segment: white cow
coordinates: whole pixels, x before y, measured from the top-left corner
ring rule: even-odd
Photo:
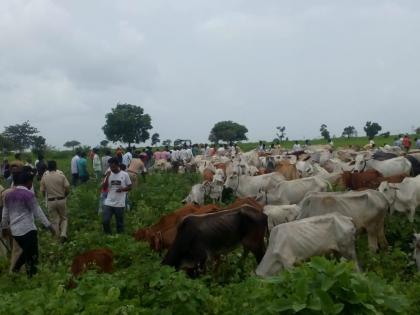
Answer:
[[[202,205],[204,204],[204,200],[206,192],[206,186],[202,184],[195,184],[194,186],[193,184],[191,191],[187,197],[182,201],[185,203],[189,203],[193,204]]]
[[[321,215],[329,213],[336,212],[352,218],[354,223],[359,231],[363,229],[367,231],[369,247],[376,252],[378,248],[378,242],[381,247],[387,246],[387,243],[384,232],[384,221],[389,206],[389,202],[381,192],[374,190],[367,190],[358,192],[357,191],[341,192],[322,192],[308,193],[299,205],[302,209],[298,219]]]
[[[238,172],[233,172],[233,174],[227,177],[226,181],[224,185],[225,188],[231,188],[238,197],[256,197],[261,190],[267,190],[274,186],[277,183],[284,180],[284,177],[280,174],[276,173],[272,173],[256,176],[238,175]]]
[[[356,156],[355,163],[355,170],[361,172],[370,169],[374,169],[381,173],[385,177],[393,176],[396,175],[405,174],[409,175],[411,171],[412,166],[410,162],[404,157],[398,157],[382,161],[371,159],[366,157],[366,154],[360,154]]]
[[[263,211],[267,216],[268,229],[271,231],[273,227],[274,227],[280,224],[290,222],[295,220],[300,213],[300,207],[297,205],[265,205]]]
[[[256,274],[263,277],[276,275],[280,270],[292,268],[294,264],[308,259],[313,256],[324,255],[330,253],[338,253],[345,258],[353,260],[357,263],[357,258],[355,248],[355,235],[356,229],[351,218],[335,213],[313,217],[302,220],[281,224],[273,228],[270,235],[268,248],[262,260],[256,270]]]
[[[275,205],[279,205],[296,204],[300,202],[305,196],[309,192],[315,192],[326,191],[331,186],[329,182],[319,176],[313,176],[311,177],[301,178],[287,181],[287,180],[280,181],[274,186],[267,190],[261,190],[258,194],[256,198],[258,202],[262,204]]]
[[[390,210],[391,214],[395,211],[406,213],[409,215],[409,221],[413,223],[416,209],[420,204],[420,175],[413,178],[411,177],[407,177],[400,183],[394,183],[382,182],[379,187],[378,190],[384,194],[390,204]]]
[[[310,161],[311,160],[308,160],[304,161],[297,161],[296,164],[296,168],[302,177],[306,177],[313,176],[314,174],[314,170],[313,166]]]

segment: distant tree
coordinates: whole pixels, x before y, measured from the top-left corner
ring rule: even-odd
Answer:
[[[221,121],[216,123],[210,132],[209,141],[217,143],[221,140],[226,142],[235,141],[247,140],[246,134],[249,130],[244,126],[232,121]]]
[[[110,113],[106,114],[106,122],[102,129],[108,140],[115,142],[119,141],[122,142],[127,143],[130,148],[132,143],[137,143],[144,142],[150,138],[149,130],[152,129],[151,118],[148,114],[144,114],[143,108],[139,106],[128,104],[118,104]]]
[[[365,126],[364,129],[365,132],[370,141],[372,139],[382,130],[382,128],[379,124],[375,122],[367,121]]]
[[[5,132],[4,130],[3,136],[10,140],[13,149],[21,151],[28,148],[32,145],[34,140],[34,136],[38,133],[37,129],[29,124],[29,120],[21,124],[18,124],[5,127]]]
[[[7,138],[7,137],[0,133],[0,146],[1,152],[6,153],[11,150],[12,150],[13,146],[11,140]]]
[[[420,135],[420,127],[418,127],[415,129],[415,133],[418,135]]]
[[[103,147],[107,147],[107,146],[109,143],[109,141],[107,140],[102,140],[100,143],[101,146]]]
[[[46,151],[47,147],[45,138],[41,136],[34,136],[32,146],[32,152],[37,155],[42,154]]]
[[[152,133],[151,142],[152,146],[153,146],[158,143],[160,142],[159,135],[158,133],[154,133],[153,135]]]
[[[353,136],[357,136],[357,132],[355,127],[353,126],[347,126],[349,127],[345,127],[342,134],[343,138],[345,135],[348,139],[349,138]]]
[[[279,140],[281,141],[285,138],[286,132],[285,134],[286,127],[284,126],[278,126],[275,128],[279,131],[276,134]]]
[[[385,138],[389,138],[390,137],[390,133],[388,130],[387,132],[381,133],[380,136],[383,136]]]
[[[68,148],[72,148],[73,152],[74,151],[74,147],[79,146],[81,143],[80,142],[76,140],[71,140],[73,141],[68,141],[63,144],[63,146]]]
[[[169,146],[167,147],[171,146],[171,142],[173,142],[169,139],[165,139],[167,140],[162,141],[162,145],[165,146]]]
[[[280,142],[279,138],[274,138],[272,142],[273,143],[276,145],[280,144]]]
[[[322,124],[320,128],[321,136],[330,143],[331,139],[329,131],[327,129],[327,125],[323,124]]]

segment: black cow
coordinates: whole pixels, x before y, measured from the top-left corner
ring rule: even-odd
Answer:
[[[241,244],[244,248],[244,255],[251,251],[254,255],[258,263],[262,260],[265,250],[264,236],[266,235],[267,227],[267,217],[264,213],[249,205],[245,205],[241,207],[210,214],[198,215],[192,215],[185,217],[178,227],[175,241],[168,251],[161,264],[173,266],[178,270],[184,267],[188,270],[190,275],[195,275],[199,269],[205,267],[206,260],[217,257],[230,251]]]

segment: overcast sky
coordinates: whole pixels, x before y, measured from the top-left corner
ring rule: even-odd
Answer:
[[[0,132],[5,126],[29,120],[51,144],[60,147],[65,141],[75,139],[87,145],[95,145],[105,138],[102,131],[106,113],[119,102],[140,105],[152,118],[153,132],[158,132],[163,139],[188,138],[198,142],[206,141],[212,126],[219,120],[232,120],[247,126],[249,140],[273,140],[276,126],[285,125],[288,138],[297,139],[318,137],[321,123],[327,124],[331,133],[339,136],[346,125],[354,125],[360,133],[367,120],[377,121],[387,131],[404,132],[420,125],[420,1],[353,0],[349,1],[293,0],[232,0],[180,0],[176,1],[74,0],[0,0]]]

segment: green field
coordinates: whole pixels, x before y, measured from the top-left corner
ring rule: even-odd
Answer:
[[[241,253],[240,249],[224,257],[221,267],[195,280],[190,279],[183,273],[160,265],[161,256],[150,250],[147,244],[134,241],[130,234],[137,229],[152,224],[163,214],[171,212],[181,206],[181,201],[188,193],[192,185],[200,181],[199,174],[151,174],[129,195],[134,205],[132,211],[126,213],[126,232],[122,235],[105,236],[101,229],[101,217],[97,215],[99,184],[92,179],[88,183],[73,190],[69,198],[69,242],[60,245],[46,231],[40,230],[40,271],[34,278],[28,280],[25,274],[8,275],[8,259],[0,257],[0,314],[211,314],[420,314],[420,306],[417,302],[420,290],[420,277],[413,260],[411,243],[413,230],[420,231],[420,216],[416,216],[415,224],[410,224],[405,216],[396,215],[386,220],[386,235],[390,245],[388,249],[377,254],[368,252],[366,236],[361,234],[357,244],[358,254],[363,273],[354,272],[352,263],[341,262],[331,258],[316,258],[270,280],[262,280],[253,274],[256,264],[251,255],[246,260],[244,266],[239,265]],[[68,290],[64,288],[70,277],[69,268],[73,257],[86,250],[105,246],[112,249],[115,255],[113,274],[98,274],[92,271],[82,276],[76,289]],[[57,158],[59,168],[68,173],[71,154],[67,152],[51,152],[47,158]]]

